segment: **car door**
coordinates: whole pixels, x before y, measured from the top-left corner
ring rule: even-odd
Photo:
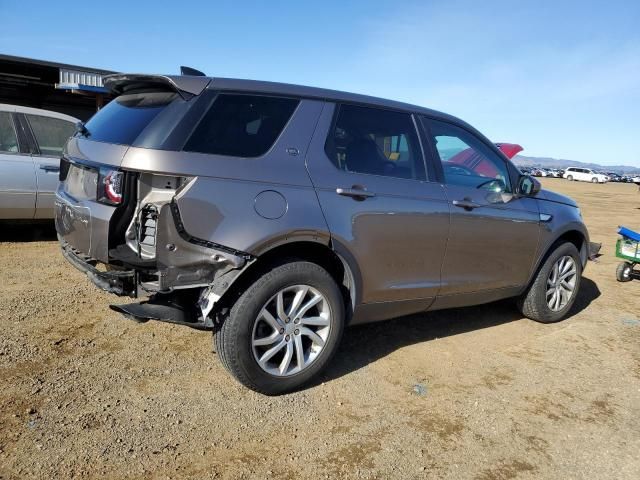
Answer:
[[[425,310],[440,288],[440,271],[449,228],[449,209],[443,187],[426,175],[422,148],[413,116],[407,113],[347,104],[337,105],[326,103],[307,156],[307,167],[330,230],[334,248],[355,263],[361,287],[358,303],[405,302],[404,308],[395,304],[396,314]]]
[[[57,188],[60,165],[60,159],[65,143],[74,132],[75,126],[72,122],[58,118],[32,114],[25,114],[24,117],[28,123],[37,145],[37,151],[33,154],[37,184],[37,192],[35,218],[53,218],[53,209],[55,194]]]
[[[18,141],[18,132],[14,118],[14,112],[0,111],[0,219],[33,219],[35,210],[37,186],[33,160],[29,151],[25,150],[25,145]]]
[[[451,123],[424,117],[423,121],[434,159],[441,170],[448,200],[451,207],[451,228],[442,270],[442,286],[440,294],[444,297],[465,294],[478,294],[484,298],[491,298],[482,293],[491,290],[508,290],[520,288],[527,282],[535,260],[540,233],[540,217],[536,199],[518,196],[514,192],[513,178],[517,170],[513,167],[513,176],[507,159],[496,151],[491,144],[465,128]]]
[[[590,179],[590,171],[587,169],[580,169],[579,178],[579,180],[584,181],[589,181]]]

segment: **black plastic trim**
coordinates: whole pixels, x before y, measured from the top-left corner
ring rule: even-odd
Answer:
[[[86,257],[82,257],[75,252],[65,241],[61,246],[62,253],[65,259],[73,266],[80,271],[86,274],[94,284],[103,290],[121,296],[137,297],[137,293],[136,289],[137,279],[136,272],[132,270],[115,270],[103,272],[96,268],[97,261]]]
[[[17,135],[21,153],[36,155],[40,155],[40,151],[29,123],[24,113],[17,112],[13,114],[15,131]]]

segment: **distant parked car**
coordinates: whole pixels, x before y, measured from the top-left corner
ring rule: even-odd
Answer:
[[[575,180],[578,181],[583,181],[595,183],[605,183],[609,181],[609,177],[601,173],[597,173],[591,169],[574,167],[570,167],[565,170],[564,177],[565,178],[571,181]]]
[[[77,119],[67,115],[39,109],[4,104],[0,104],[0,219],[48,219],[54,216],[54,200],[57,187],[60,157],[65,143],[74,132]]]

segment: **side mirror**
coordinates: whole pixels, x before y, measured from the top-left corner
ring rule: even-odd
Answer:
[[[518,186],[518,193],[525,196],[532,196],[537,194],[541,189],[541,184],[538,180],[533,177],[529,175],[523,175],[519,177]]]

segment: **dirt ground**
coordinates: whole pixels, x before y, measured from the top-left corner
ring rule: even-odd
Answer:
[[[593,241],[603,242],[602,257],[589,264],[573,315],[561,323],[545,326],[522,318],[510,302],[426,314],[350,329],[335,360],[318,385],[290,395],[270,399],[249,391],[232,380],[214,357],[210,334],[155,322],[138,325],[107,309],[117,298],[100,292],[61,258],[52,228],[1,226],[0,237],[0,478],[7,478],[301,478],[436,478],[481,479],[543,478],[640,479],[640,280],[624,284],[616,283],[614,248],[617,224],[640,228],[640,195],[636,186],[628,184],[593,185],[545,178],[545,187],[570,195],[579,201]]]

